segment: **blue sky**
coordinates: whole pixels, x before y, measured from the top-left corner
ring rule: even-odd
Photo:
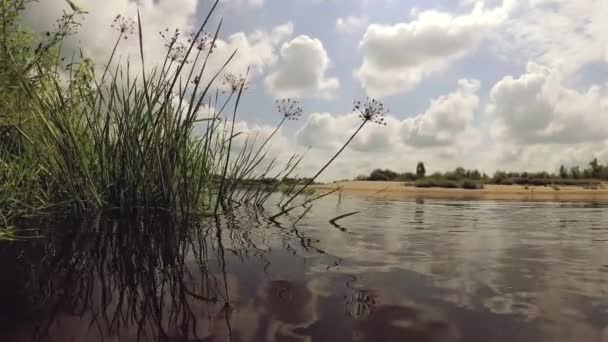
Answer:
[[[583,164],[595,156],[608,163],[608,62],[608,3],[600,0],[458,0],[442,1],[400,0],[223,0],[214,22],[223,17],[224,23],[217,55],[218,60],[237,47],[240,52],[230,71],[238,73],[252,66],[251,86],[242,106],[239,127],[248,133],[266,134],[279,119],[272,99],[288,96],[301,99],[304,106],[303,118],[284,127],[272,147],[272,152],[284,157],[312,146],[301,174],[309,172],[329,158],[357,125],[356,116],[352,114],[352,100],[369,96],[382,100],[390,111],[386,127],[367,127],[349,150],[326,175],[325,179],[348,178],[381,167],[401,171],[412,170],[418,161],[426,161],[429,170],[444,170],[462,166],[481,169],[489,173],[499,169],[556,170],[562,163],[569,166]],[[102,4],[94,0],[79,0],[79,4],[91,13],[84,21],[83,31],[73,42],[96,61],[104,59],[111,36],[106,29],[114,14],[133,16],[138,4],[143,16],[144,28],[150,38],[166,27],[192,31],[206,14],[212,0],[142,0],[137,3],[129,0],[108,0]],[[49,13],[57,13],[66,6],[64,0],[46,0],[30,8],[29,21],[34,28],[41,30],[52,23]],[[151,55],[159,54],[158,39],[149,38],[147,51]],[[123,52],[127,56],[136,51],[136,47],[126,45]]]

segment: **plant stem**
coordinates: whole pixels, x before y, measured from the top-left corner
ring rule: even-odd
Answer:
[[[306,188],[312,184],[318,177],[344,150],[352,141],[361,130],[366,124],[369,120],[364,120],[361,124],[342,147],[323,167],[301,188],[291,197],[287,201],[282,207],[284,209],[299,195],[304,192]]]

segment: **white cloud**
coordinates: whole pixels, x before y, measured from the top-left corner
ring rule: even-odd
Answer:
[[[608,139],[608,84],[601,86],[593,86],[583,92],[565,86],[562,74],[555,69],[539,65],[531,62],[527,67],[526,73],[517,78],[506,76],[495,85],[491,91],[488,112],[489,118],[494,120],[493,134],[496,139],[522,144],[532,144],[555,143],[570,144],[599,141]]]
[[[310,114],[306,121],[296,134],[296,139],[298,143],[304,146],[310,146],[315,148],[332,149],[339,148],[341,144],[345,141],[349,133],[352,134],[356,128],[358,122],[356,114],[352,113],[341,115],[335,115],[325,112],[323,113],[314,113]]]
[[[221,0],[220,2],[229,6],[238,7],[248,6],[253,7],[260,7],[264,4],[265,0]]]
[[[81,49],[86,57],[90,58],[101,68],[108,58],[118,34],[115,30],[110,27],[117,14],[136,20],[137,7],[141,13],[145,55],[147,66],[151,68],[162,62],[166,53],[165,42],[158,33],[168,28],[171,34],[177,27],[185,43],[188,34],[197,31],[202,20],[198,15],[198,0],[180,0],[170,1],[143,0],[136,3],[129,0],[109,0],[102,3],[95,0],[80,0],[77,4],[90,14],[85,15],[83,24],[76,36],[70,38],[64,45],[65,54],[69,56]],[[229,72],[242,73],[250,66],[254,72],[262,72],[277,61],[277,50],[281,43],[293,34],[293,24],[287,23],[267,31],[259,30],[249,33],[237,32],[224,37],[221,32],[208,66],[208,76],[218,69],[237,48],[238,53],[225,71]],[[47,0],[30,4],[26,13],[25,21],[36,30],[42,32],[50,29],[63,10],[67,10],[66,2],[62,0]],[[117,53],[123,59],[130,58],[132,70],[139,70],[139,47],[136,33],[122,42]],[[216,27],[209,26],[206,30],[214,33]]]
[[[454,167],[455,163],[476,167],[478,163],[475,155],[470,152],[479,148],[481,141],[481,135],[478,128],[474,127],[474,115],[479,105],[478,93],[480,86],[479,80],[459,80],[457,89],[453,92],[433,100],[424,112],[412,118],[400,120],[395,115],[386,115],[387,127],[370,123],[363,128],[351,144],[325,177],[339,179],[353,177],[361,173],[367,173],[376,168],[388,168],[396,170],[414,170],[417,161],[423,160],[431,165],[433,170],[444,170]],[[294,137],[299,145],[312,147],[311,159],[305,162],[306,170],[319,166],[341,147],[359,126],[361,122],[356,113],[349,113],[337,115],[329,113],[312,113]]]
[[[370,96],[385,96],[411,90],[424,79],[447,68],[452,62],[474,50],[490,31],[495,28],[506,19],[510,8],[506,5],[490,10],[485,9],[482,3],[477,3],[471,13],[458,16],[443,12],[433,11],[415,12],[416,19],[410,22],[393,25],[374,24],[369,26],[360,44],[363,55],[363,62],[355,74]]]
[[[362,124],[357,113],[350,113],[339,115],[333,115],[326,112],[324,113],[312,113],[301,128],[297,131],[296,140],[300,145],[329,150],[338,150],[356,130]],[[382,150],[386,151],[392,148],[399,143],[398,138],[398,128],[400,124],[398,120],[391,116],[387,116],[385,119],[387,126],[381,126],[370,122],[364,127],[353,141],[349,148],[359,151],[365,151],[365,152]]]
[[[293,34],[293,23],[288,23],[274,28],[269,32],[259,30],[249,34],[243,32],[239,32],[229,36],[224,40],[217,41],[217,47],[214,53],[214,60],[219,63],[225,61],[233,51],[238,50],[235,59],[229,64],[229,70],[235,70],[238,72],[244,72],[246,68],[250,66],[255,70],[261,73],[268,67],[275,64],[278,59],[276,50],[278,45]]]
[[[608,24],[605,19],[608,9],[608,2],[601,0],[584,0],[580,1],[560,0],[529,0],[518,2],[514,13],[504,25],[503,35],[497,41],[507,59],[511,60],[515,58],[525,61],[532,60],[559,69],[565,73],[574,73],[583,65],[590,62],[599,61],[608,62]]]
[[[498,143],[489,151],[479,156],[483,161],[483,169],[491,171],[499,169],[503,170],[522,171],[542,171],[557,172],[561,164],[569,168],[573,166],[581,166],[586,167],[593,158],[597,158],[604,163],[608,160],[608,144],[605,142],[596,142],[594,143],[582,143],[570,145],[545,144],[525,145],[510,143]]]
[[[458,90],[448,95],[440,97],[432,101],[430,106],[425,112],[414,117],[404,120],[401,129],[401,137],[404,144],[420,148],[449,146],[453,145],[467,133],[471,133],[474,129],[473,127],[474,115],[478,107],[479,101],[477,93],[480,87],[479,81],[475,80],[460,80]]]
[[[82,48],[86,56],[91,57],[99,64],[105,62],[118,35],[116,31],[110,27],[115,16],[119,14],[135,20],[137,8],[140,10],[143,24],[145,47],[146,56],[155,57],[161,55],[159,47],[163,45],[158,33],[166,28],[173,29],[178,28],[184,32],[192,32],[197,23],[196,17],[197,5],[197,0],[178,0],[171,2],[159,2],[152,0],[144,0],[137,3],[127,0],[109,0],[102,3],[95,0],[79,0],[78,5],[89,13],[84,16],[83,24],[76,36],[66,42],[65,48],[69,54]],[[70,11],[65,0],[46,0],[29,4],[25,19],[28,25],[41,32],[51,29],[56,19],[60,17],[63,10]],[[134,53],[137,49],[137,37],[133,36],[128,40],[124,41],[121,48]]]
[[[348,33],[352,33],[356,32],[360,30],[366,26],[368,22],[368,18],[365,16],[349,16],[347,17],[341,17],[336,20],[336,28],[339,32]]]
[[[311,38],[305,35],[300,35],[291,41],[283,44],[280,51],[282,63],[276,71],[267,76],[266,80],[266,85],[271,94],[276,97],[296,97],[313,96],[325,98],[332,98],[339,86],[338,78],[328,77],[326,73],[332,63],[320,40]]]

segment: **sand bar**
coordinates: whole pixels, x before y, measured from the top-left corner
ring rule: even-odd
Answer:
[[[428,199],[479,200],[541,201],[608,203],[608,185],[597,189],[590,189],[576,186],[544,187],[532,186],[527,188],[523,186],[515,185],[510,186],[504,185],[486,185],[484,189],[474,190],[434,188],[419,188],[399,182],[350,181],[311,186],[318,191],[331,190],[341,186],[341,192],[343,196],[361,196],[371,199],[384,199],[388,200],[417,198]]]

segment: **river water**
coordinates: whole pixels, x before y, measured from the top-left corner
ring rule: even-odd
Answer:
[[[593,341],[608,342],[608,206],[589,204],[422,200],[392,201],[329,197],[321,200],[294,226],[298,213],[276,225],[253,213],[235,215],[214,224],[202,224],[188,233],[171,234],[182,229],[176,226],[159,234],[142,227],[142,222],[103,221],[79,222],[75,227],[103,227],[92,231],[64,234],[33,243],[20,259],[27,269],[14,270],[26,285],[4,285],[0,330],[0,341],[308,341]],[[356,211],[360,212],[331,223],[330,219]],[[168,225],[154,220],[151,225]]]

